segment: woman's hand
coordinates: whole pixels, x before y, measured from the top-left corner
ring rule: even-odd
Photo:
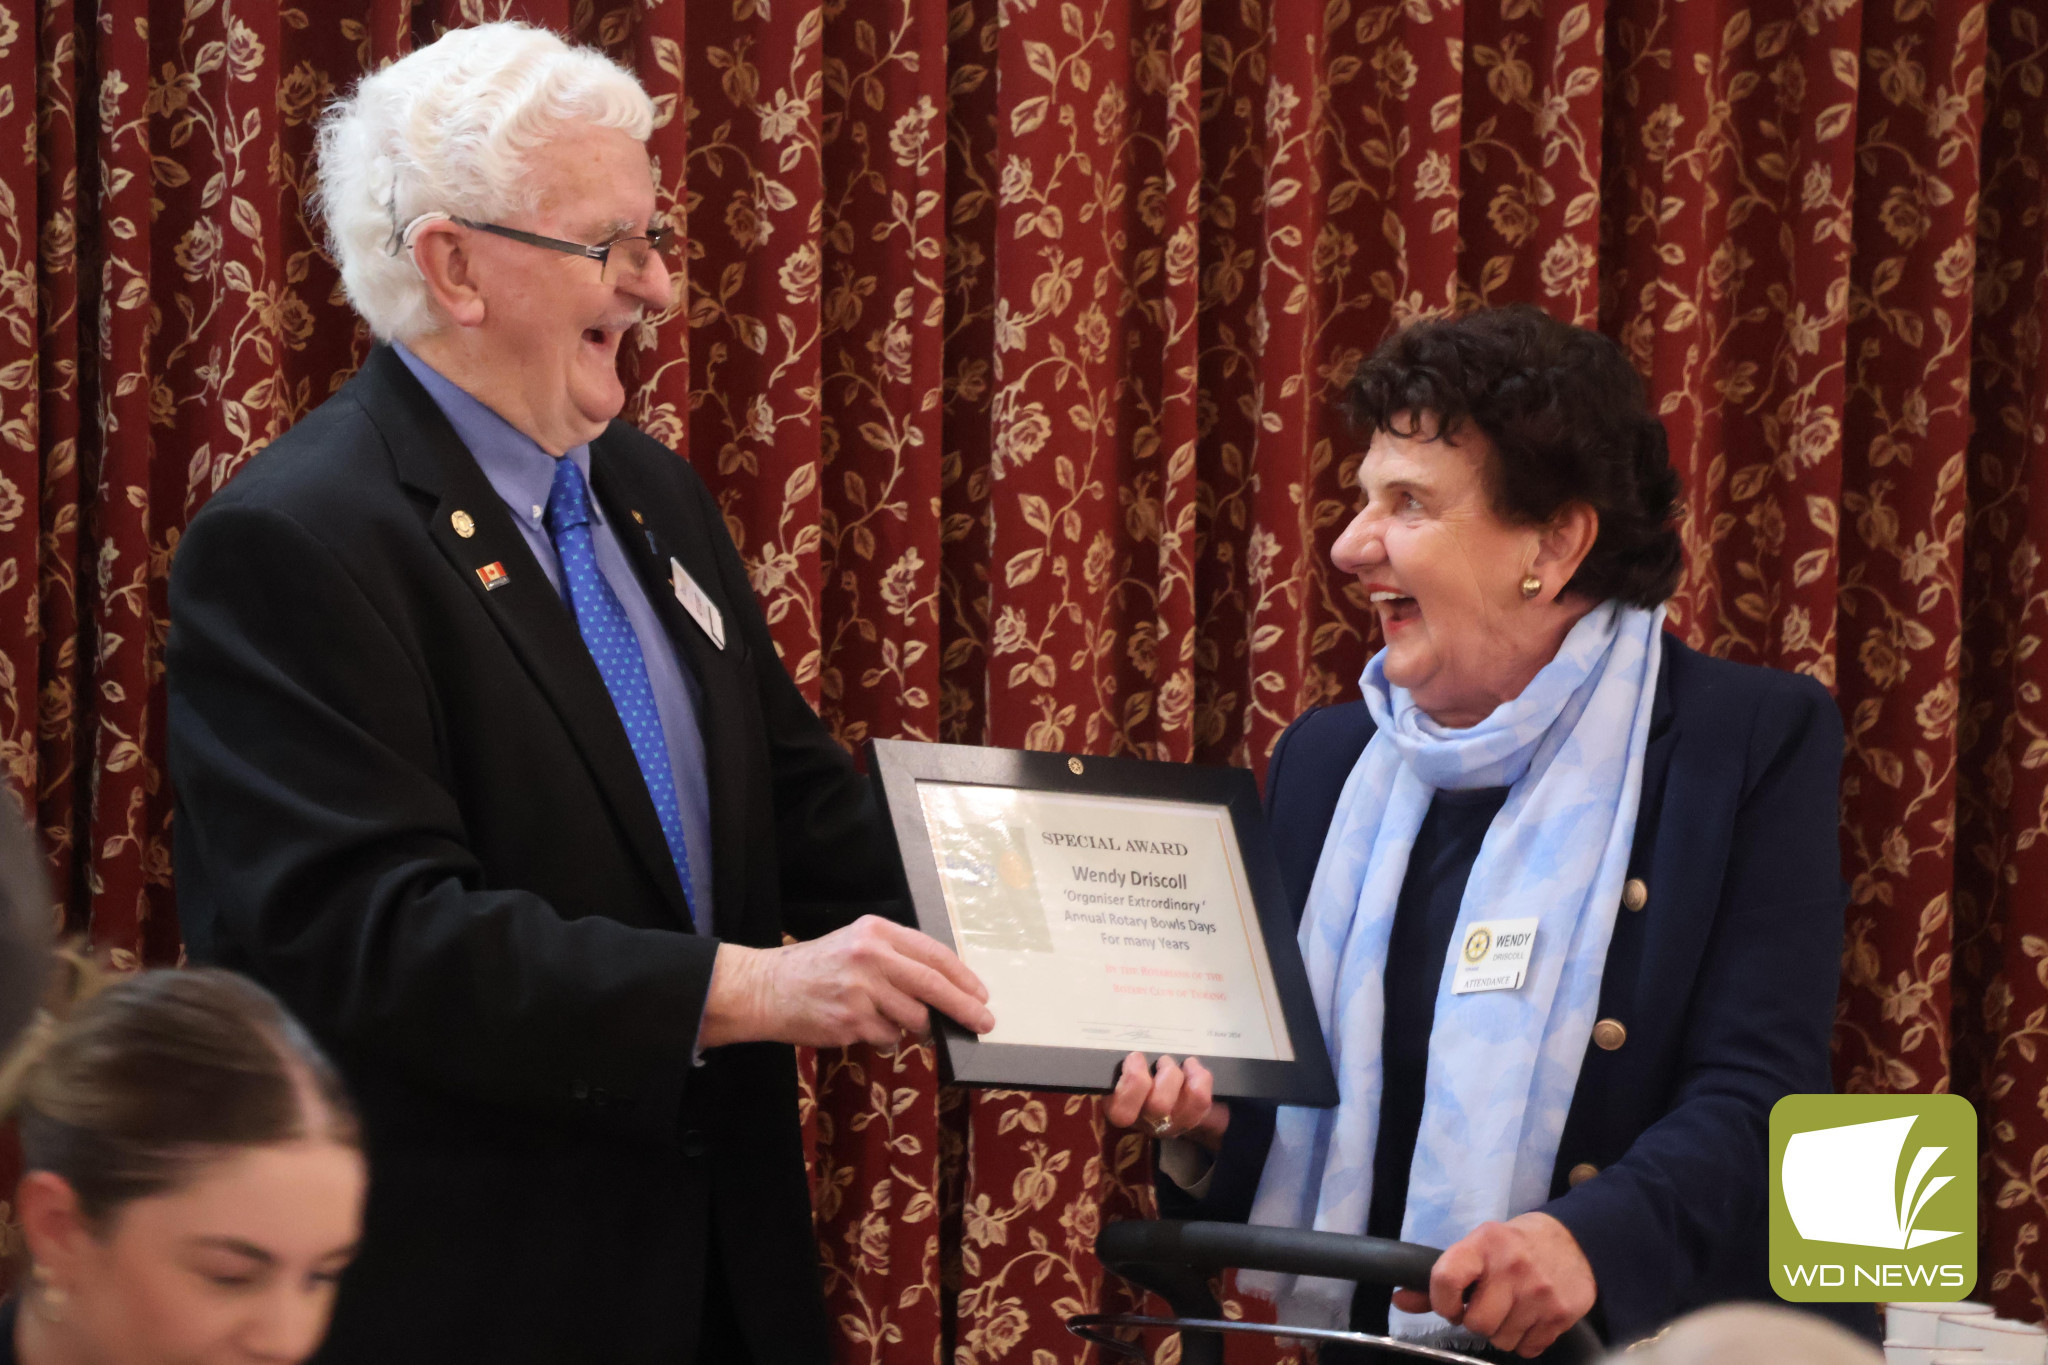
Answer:
[[[1484,1338],[1495,1348],[1534,1358],[1589,1311],[1597,1298],[1594,1274],[1571,1232],[1559,1220],[1541,1212],[1529,1212],[1504,1223],[1486,1223],[1445,1251],[1433,1269],[1428,1294],[1406,1288],[1394,1291],[1393,1306],[1410,1314],[1430,1311]]]
[[[1157,1138],[1188,1137],[1213,1153],[1219,1150],[1229,1119],[1228,1105],[1214,1101],[1214,1077],[1197,1059],[1190,1057],[1183,1066],[1163,1055],[1155,1068],[1148,1066],[1144,1053],[1134,1051],[1125,1058],[1105,1115],[1116,1127],[1144,1126]]]

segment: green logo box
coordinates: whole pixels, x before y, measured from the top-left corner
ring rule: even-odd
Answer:
[[[1770,1116],[1770,1276],[1777,1295],[1791,1302],[1956,1301],[1968,1295],[1977,1278],[1977,1115],[1969,1102],[1955,1095],[1803,1095],[1789,1095],[1777,1103]]]

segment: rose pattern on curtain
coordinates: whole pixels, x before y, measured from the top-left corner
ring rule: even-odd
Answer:
[[[2040,650],[2048,429],[2048,23],[2028,1],[1822,0],[1790,7],[1731,0],[1326,0],[724,0],[605,6],[589,0],[372,0],[295,8],[174,0],[0,3],[0,755],[46,838],[65,922],[127,965],[179,960],[162,743],[163,586],[182,526],[253,452],[325,398],[364,356],[308,203],[313,120],[335,90],[450,25],[521,16],[602,46],[641,75],[661,113],[651,146],[663,207],[688,224],[689,260],[676,304],[629,339],[630,416],[691,459],[717,493],[787,665],[845,744],[887,735],[1254,766],[1300,710],[1349,695],[1372,642],[1364,605],[1326,558],[1351,505],[1358,444],[1335,404],[1357,362],[1394,324],[1454,307],[1528,301],[1617,337],[1646,377],[1686,479],[1688,572],[1670,626],[1698,648],[1812,674],[1837,692],[1849,732],[1841,831],[1851,897],[1835,1069],[1845,1088],[1963,1092],[1985,1115],[1983,1295],[2019,1317],[2048,1315],[2036,1244],[2048,1215],[2048,919],[2048,718]],[[1081,1360],[1061,1316],[1134,1301],[1088,1251],[1102,1221],[1150,1213],[1148,1148],[1082,1097],[940,1090],[929,1048],[883,1057],[860,1047],[806,1059],[813,1178],[828,1296],[846,1362]]]

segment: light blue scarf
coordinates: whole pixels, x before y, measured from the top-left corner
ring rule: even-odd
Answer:
[[[1609,602],[1575,623],[1557,654],[1518,696],[1469,729],[1439,727],[1383,675],[1383,653],[1370,660],[1361,683],[1377,729],[1342,790],[1311,888],[1298,937],[1342,1097],[1336,1110],[1282,1107],[1250,1221],[1362,1235],[1367,1223],[1382,1092],[1383,985],[1390,930],[1414,841],[1436,791],[1510,787],[1470,872],[1453,944],[1474,921],[1536,917],[1540,926],[1521,988],[1453,996],[1451,961],[1443,966],[1430,1040],[1423,1117],[1412,1164],[1402,1239],[1446,1248],[1486,1221],[1507,1219],[1546,1203],[1561,1135],[1592,1025],[1636,823],[1664,613]],[[1246,1273],[1239,1287],[1278,1302],[1282,1323],[1343,1328],[1353,1290],[1348,1281]],[[1442,1318],[1395,1312],[1392,1329],[1401,1336],[1442,1332]]]

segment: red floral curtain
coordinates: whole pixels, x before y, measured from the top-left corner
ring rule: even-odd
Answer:
[[[250,455],[331,393],[365,352],[306,209],[313,118],[335,90],[452,24],[525,16],[604,47],[640,74],[662,111],[652,145],[665,203],[689,228],[686,292],[633,339],[633,416],[692,460],[716,490],[790,669],[843,741],[899,736],[1258,766],[1293,715],[1348,693],[1370,647],[1363,603],[1327,562],[1360,454],[1335,403],[1356,363],[1395,323],[1444,309],[1527,300],[1617,337],[1647,377],[1686,479],[1688,571],[1670,626],[1699,648],[1812,674],[1836,690],[1849,728],[1841,833],[1852,900],[1836,1046],[1843,1087],[1966,1093],[1985,1116],[1983,1295],[2024,1318],[2048,1313],[2035,1245],[2048,1214],[2048,772],[2040,546],[2047,531],[2048,26],[2030,0],[1935,5],[1928,0],[1555,0],[931,0],[345,3],[275,9],[217,0],[0,1],[0,752],[48,841],[66,922],[127,963],[178,960],[160,707],[165,575],[187,519]],[[938,1091],[928,1050],[885,1059],[859,1049],[817,1056],[810,1108],[820,1238],[844,1361],[1078,1361],[1060,1317],[1126,1299],[1087,1250],[1099,1225],[1149,1210],[1147,1152],[1082,1097]]]

